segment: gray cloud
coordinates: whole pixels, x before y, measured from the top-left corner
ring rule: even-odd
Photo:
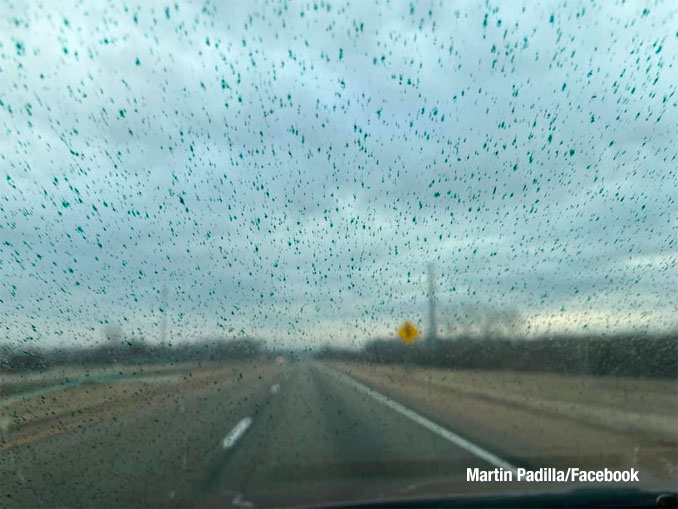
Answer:
[[[614,7],[533,5],[363,2],[354,5],[277,3],[87,4],[56,7],[20,2],[4,7],[0,28],[0,127],[6,135],[0,141],[2,236],[0,290],[4,341],[95,341],[109,322],[157,340],[163,307],[176,340],[223,333],[261,335],[294,345],[328,339],[343,342],[390,333],[404,317],[425,320],[425,263],[436,262],[441,308],[448,318],[470,309],[520,309],[532,330],[645,329],[676,327],[678,312],[674,284],[676,273],[676,150],[669,132],[677,122],[675,12],[667,2],[650,7],[629,1]]]

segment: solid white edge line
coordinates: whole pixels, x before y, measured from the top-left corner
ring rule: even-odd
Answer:
[[[517,475],[517,467],[479,446],[409,409],[401,404],[374,390],[346,374],[338,372],[332,368],[326,367],[329,371],[340,378],[346,383],[376,400],[410,419],[436,434],[489,463],[495,466],[512,472]]]
[[[234,446],[250,426],[252,423],[252,419],[249,417],[245,417],[229,432],[222,442],[222,446],[224,449],[228,449]]]

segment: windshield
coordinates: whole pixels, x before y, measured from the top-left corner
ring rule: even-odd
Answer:
[[[599,493],[674,490],[678,483],[678,279],[677,70],[678,10],[674,2],[246,1],[5,1],[0,2],[0,502],[8,507],[289,506],[514,493],[564,493],[583,488]]]

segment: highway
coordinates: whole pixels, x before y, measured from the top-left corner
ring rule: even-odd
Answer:
[[[567,490],[572,484],[510,482],[467,483],[466,469],[568,467],[591,468],[639,468],[641,483],[630,487],[668,488],[678,483],[676,436],[668,432],[678,419],[673,407],[645,408],[650,424],[646,432],[622,403],[601,413],[583,394],[577,403],[549,400],[548,390],[522,401],[508,394],[505,400],[477,382],[466,388],[462,379],[436,380],[441,374],[406,368],[303,361],[282,363],[260,362],[220,368],[196,368],[179,376],[88,384],[39,395],[32,389],[31,397],[0,408],[4,428],[0,450],[0,504],[7,507],[40,507],[223,506],[244,507],[318,504],[363,499],[413,497],[482,492]],[[646,385],[656,399],[672,401],[675,381]],[[531,379],[512,376],[519,384]],[[510,386],[495,374],[500,386]],[[566,381],[558,383],[566,392]]]

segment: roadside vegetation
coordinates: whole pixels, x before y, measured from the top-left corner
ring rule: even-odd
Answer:
[[[165,344],[153,344],[137,339],[116,338],[116,341],[108,341],[92,347],[47,348],[18,348],[7,346],[0,346],[0,371],[10,372],[17,371],[40,371],[52,367],[74,365],[90,366],[118,364],[134,365],[165,364],[196,362],[248,361],[274,355],[262,348],[262,343],[253,339],[212,339],[190,344],[184,343],[175,345]]]
[[[656,378],[675,378],[678,371],[678,332],[662,334],[565,335],[530,338],[504,334],[466,334],[433,340],[421,339],[411,344],[405,344],[398,338],[387,338],[368,341],[361,349],[340,348],[329,344],[317,350],[303,352],[268,348],[264,342],[253,338],[213,338],[191,343],[152,343],[136,338],[127,338],[118,331],[105,335],[106,340],[94,346],[83,347],[49,348],[0,346],[0,372],[37,371],[58,366],[78,365],[85,366],[124,364],[131,365],[168,364],[192,362],[213,362],[248,361],[281,357],[293,360],[311,353],[318,359],[339,360],[380,364],[406,364],[464,370],[498,370],[592,375],[633,376]]]
[[[317,358],[386,364],[407,364],[465,370],[498,370],[544,372],[571,374],[655,377],[675,378],[678,371],[678,333],[657,334],[649,335],[628,333],[613,335],[580,335],[545,336],[531,339],[504,337],[492,337],[462,336],[433,340],[422,339],[408,346],[397,338],[374,340],[367,343],[358,351],[327,346],[317,353]]]

